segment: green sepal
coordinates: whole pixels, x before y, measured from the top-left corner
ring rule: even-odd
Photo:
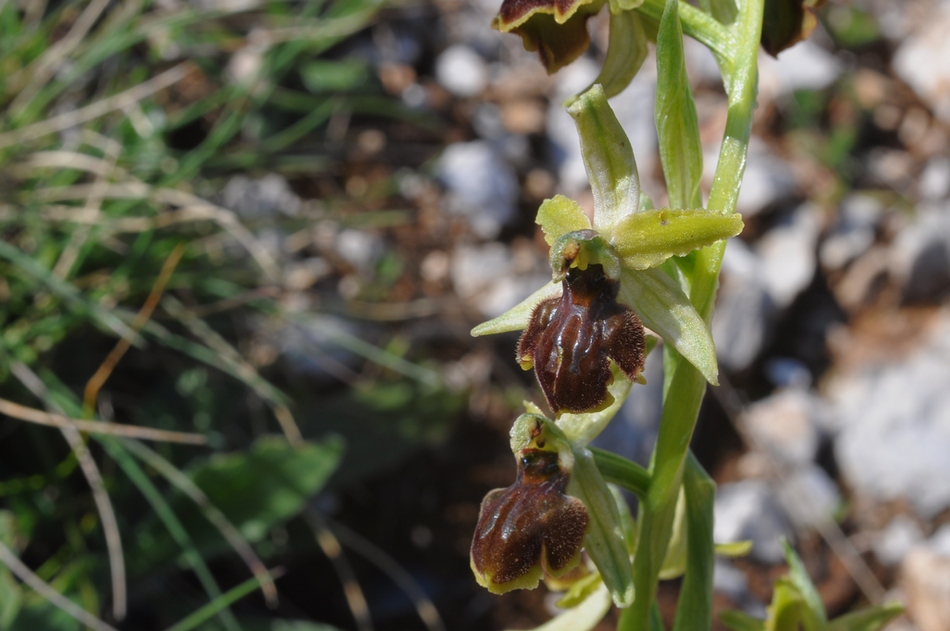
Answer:
[[[626,399],[632,383],[612,361],[611,366],[613,381],[607,387],[608,396],[611,397],[610,403],[602,410],[593,412],[579,413],[562,412],[555,421],[574,446],[586,446],[599,435],[616,414]]]
[[[569,488],[570,493],[584,502],[589,513],[590,523],[585,539],[585,549],[599,570],[615,604],[621,608],[630,606],[634,599],[633,571],[624,536],[624,529],[617,506],[596,465],[589,449],[575,446],[574,451],[575,460],[573,474]]]
[[[552,198],[544,200],[540,206],[536,218],[536,223],[541,226],[547,246],[553,246],[559,237],[567,233],[591,228],[590,221],[580,205],[575,201],[563,195],[558,194]]]
[[[622,218],[637,212],[640,194],[640,185],[631,143],[608,103],[603,87],[595,84],[568,107],[568,111],[574,120],[580,137],[581,152],[590,183],[594,200],[594,229],[606,234]]]
[[[523,330],[528,326],[534,308],[543,300],[560,295],[562,288],[561,283],[552,281],[540,288],[516,306],[499,316],[483,323],[473,328],[470,334],[475,337],[492,334]]]
[[[682,256],[694,250],[737,235],[742,231],[744,225],[740,215],[732,212],[724,213],[699,209],[666,209],[643,211],[626,217],[615,226],[611,234],[611,242],[626,268],[641,270],[656,266],[673,256]]]
[[[658,334],[698,370],[711,385],[718,385],[718,367],[714,343],[705,322],[676,281],[658,267],[637,271],[623,270],[618,300],[634,309],[645,325]]]
[[[610,609],[611,605],[611,596],[607,588],[602,585],[576,606],[566,610],[547,622],[530,631],[591,631],[597,626]]]
[[[589,597],[603,585],[603,582],[599,572],[591,572],[591,573],[574,582],[561,598],[556,603],[559,608],[568,609],[577,606]]]
[[[798,631],[802,616],[803,609],[805,609],[801,594],[791,580],[787,577],[783,576],[776,581],[774,588],[772,601],[768,608],[768,613],[764,627],[766,631]]]
[[[642,4],[643,0],[611,0],[610,5],[609,38],[605,59],[601,71],[590,87],[597,84],[602,85],[606,97],[610,98],[619,94],[627,87],[639,71],[648,54],[648,38],[644,28],[642,15],[633,9]],[[563,107],[570,107],[580,96],[576,95],[564,101]]]

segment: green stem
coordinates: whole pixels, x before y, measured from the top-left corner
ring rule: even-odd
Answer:
[[[712,50],[717,57],[731,57],[732,50],[730,33],[728,29],[710,15],[684,2],[679,2],[678,11],[683,31]],[[661,19],[665,6],[665,0],[646,0],[637,10],[656,21]]]
[[[645,468],[615,453],[596,448],[590,448],[597,466],[606,482],[614,484],[634,493],[641,500],[647,496],[650,482],[650,474]]]
[[[667,375],[671,374],[665,394],[662,417],[651,469],[651,480],[648,492],[640,507],[640,531],[634,565],[635,601],[627,617],[632,629],[649,629],[651,605],[655,599],[658,577],[670,538],[674,514],[688,448],[707,383],[700,373],[674,350],[667,346],[665,353]],[[758,49],[763,11],[763,0],[748,0],[742,3],[739,18],[730,30],[735,36],[736,48],[728,92],[729,98],[726,131],[708,207],[723,211],[734,211],[745,162],[755,100]],[[725,241],[698,251],[690,289],[690,299],[707,324],[711,319]],[[684,2],[678,6],[684,30],[703,42],[707,41],[691,33],[685,17]]]

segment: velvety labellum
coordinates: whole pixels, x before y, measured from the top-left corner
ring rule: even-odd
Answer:
[[[590,265],[584,270],[571,267],[562,283],[563,289],[561,296],[542,301],[534,310],[529,324],[518,343],[517,358],[524,369],[533,368],[550,407],[557,413],[564,411],[576,413],[596,411],[608,406],[613,401],[607,389],[612,379],[609,360],[613,359],[630,380],[636,379],[643,367],[645,342],[643,326],[634,311],[616,301],[619,285],[607,278],[601,265]]]
[[[569,473],[559,464],[557,452],[528,449],[519,454],[517,480],[509,488],[492,490],[483,501],[471,548],[471,564],[478,582],[494,593],[503,593],[513,589],[536,587],[544,572],[557,578],[577,567],[589,517],[583,502],[565,493],[570,477]]]

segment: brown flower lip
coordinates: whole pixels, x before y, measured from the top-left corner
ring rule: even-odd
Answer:
[[[529,324],[518,343],[517,358],[524,369],[534,367],[536,376],[549,404],[556,414],[566,411],[576,413],[601,410],[614,400],[606,389],[613,379],[608,359],[613,359],[621,370],[633,381],[643,369],[645,342],[644,328],[635,313],[615,300],[620,286],[605,276],[601,265],[589,265],[586,270],[571,268],[562,284],[562,296],[543,300],[533,311]]]
[[[548,73],[552,74],[578,57],[589,47],[590,39],[586,26],[586,21],[603,7],[604,0],[504,0],[498,14],[492,22],[492,27],[500,31],[518,33],[522,38],[524,48],[529,51],[537,51]]]
[[[478,582],[494,593],[502,593],[515,589],[536,587],[543,573],[559,578],[577,566],[589,516],[583,502],[565,493],[570,475],[560,464],[556,452],[528,448],[519,455],[517,480],[509,488],[492,490],[483,501],[471,548],[471,564]]]

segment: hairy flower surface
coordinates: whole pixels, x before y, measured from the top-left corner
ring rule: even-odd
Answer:
[[[505,0],[491,26],[502,32],[511,32],[520,35],[525,49],[532,52],[537,51],[548,73],[553,73],[578,58],[589,47],[590,39],[586,25],[587,20],[599,11],[605,0]]]
[[[559,578],[577,566],[584,537],[590,519],[583,501],[565,494],[571,476],[559,461],[557,452],[534,449],[520,451],[518,459],[518,471],[515,483],[508,488],[491,491],[483,501],[471,548],[471,566],[479,583],[493,593],[502,593],[515,589],[536,587],[544,572]]]
[[[518,362],[526,369],[533,367],[548,403],[556,414],[565,411],[577,413],[603,409],[614,399],[606,390],[612,379],[609,360],[613,359],[630,380],[636,380],[643,367],[645,342],[643,325],[633,311],[616,300],[620,284],[606,277],[602,265],[590,265],[586,269],[570,268],[562,283],[563,288],[560,296],[542,301],[534,310],[529,324],[519,342],[517,352]]]

